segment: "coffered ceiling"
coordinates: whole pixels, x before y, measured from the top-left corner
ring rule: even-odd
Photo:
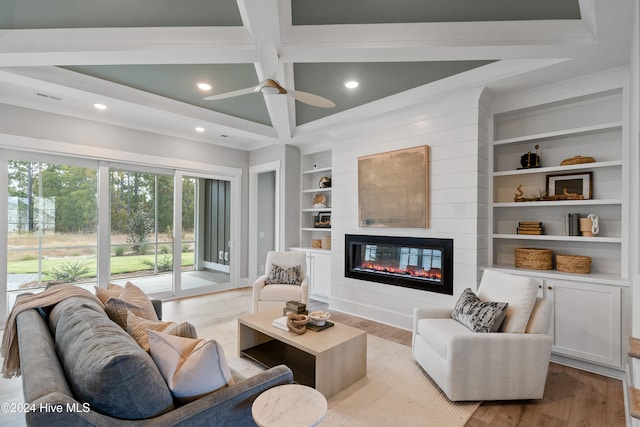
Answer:
[[[360,0],[135,0],[46,0],[0,0],[0,103],[91,119],[180,137],[249,150],[271,144],[306,144],[326,138],[334,127],[377,116],[391,110],[425,102],[451,92],[481,86],[498,91],[515,90],[627,64],[629,56],[634,0],[616,0],[614,8],[607,0]],[[255,86],[267,78],[275,78],[285,89],[312,93],[335,102],[334,108],[321,108],[296,101],[291,95],[252,93],[220,100],[203,100],[208,96]],[[196,87],[197,82],[208,82],[213,88],[205,92]],[[347,80],[360,82],[354,90],[344,87]],[[95,102],[107,105],[107,110],[94,110]]]

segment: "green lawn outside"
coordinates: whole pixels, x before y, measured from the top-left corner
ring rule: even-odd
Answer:
[[[146,261],[154,263],[154,255],[136,255],[132,256],[112,256],[110,271],[112,275],[116,274],[129,273],[144,270],[148,270],[151,268],[143,262]],[[43,270],[54,268],[59,269],[65,265],[72,265],[79,261],[86,260],[89,272],[81,277],[86,278],[96,277],[97,273],[96,258],[91,258],[76,257],[72,258],[61,258],[43,259],[42,264]],[[26,260],[24,261],[13,261],[7,263],[8,274],[34,274],[38,272],[38,260]],[[186,252],[181,254],[182,258],[181,262],[182,266],[192,266],[194,263],[193,259],[194,255],[193,252]],[[158,254],[158,263],[160,264],[166,255]]]

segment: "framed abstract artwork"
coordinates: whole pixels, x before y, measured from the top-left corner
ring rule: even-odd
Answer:
[[[366,227],[427,228],[429,224],[429,147],[425,145],[406,149],[366,156],[358,158],[358,196],[359,226]]]

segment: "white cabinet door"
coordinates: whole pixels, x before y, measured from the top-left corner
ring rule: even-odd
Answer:
[[[309,271],[310,285],[310,295],[328,298],[330,296],[331,284],[331,255],[328,253],[309,251],[307,254],[307,259]]]
[[[553,303],[552,335],[554,339],[553,350],[556,353],[618,368],[621,368],[621,291],[619,287],[561,280],[546,280],[546,295]]]

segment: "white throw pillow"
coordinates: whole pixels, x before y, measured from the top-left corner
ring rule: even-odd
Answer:
[[[528,322],[534,305],[536,300],[539,285],[537,281],[529,277],[514,275],[493,270],[485,270],[477,293],[478,297],[483,301],[500,301],[508,303],[506,314],[499,331],[501,332],[520,333],[525,333]]]
[[[226,360],[222,346],[214,340],[184,338],[150,330],[147,330],[148,338],[151,355],[176,400],[182,402],[192,401],[204,395],[217,390],[233,383],[232,375]]]

